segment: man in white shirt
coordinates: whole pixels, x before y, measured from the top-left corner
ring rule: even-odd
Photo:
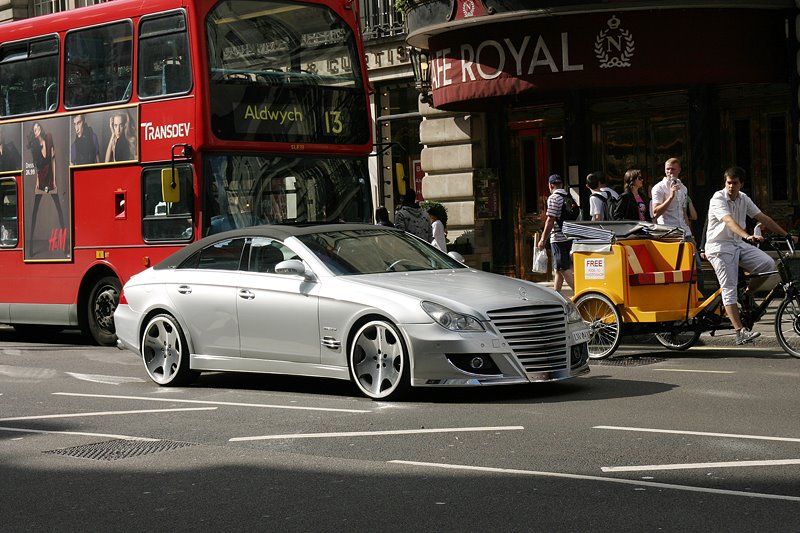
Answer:
[[[722,289],[722,300],[729,318],[736,331],[736,344],[743,344],[751,341],[761,334],[743,327],[737,303],[738,266],[751,273],[764,273],[775,269],[775,262],[766,252],[744,241],[758,242],[762,239],[748,233],[745,228],[747,215],[755,219],[766,229],[784,236],[788,233],[770,217],[763,213],[741,189],[745,178],[745,171],[739,167],[731,167],[724,172],[725,188],[715,193],[710,201],[707,226],[705,252],[714,269]]]
[[[689,191],[679,178],[681,171],[680,161],[676,158],[670,158],[665,163],[665,177],[653,186],[651,193],[652,197],[651,204],[653,221],[659,224],[678,227],[684,230],[685,240],[694,244],[695,250],[695,268],[697,276],[698,289],[704,294],[701,259],[696,241],[688,224],[685,209]]]

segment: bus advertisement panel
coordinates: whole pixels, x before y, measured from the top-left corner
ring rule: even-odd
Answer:
[[[0,321],[28,333],[76,326],[102,344],[115,343],[113,317],[122,284],[134,274],[166,257],[179,247],[211,233],[250,225],[371,220],[367,158],[372,149],[367,79],[356,3],[340,0],[267,1],[245,0],[119,0],[35,19],[0,25]]]

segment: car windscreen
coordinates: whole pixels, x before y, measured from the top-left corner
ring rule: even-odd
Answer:
[[[398,272],[467,268],[462,264],[428,244],[406,233],[390,230],[377,229],[373,230],[354,230],[323,232],[298,236],[299,240],[308,248],[334,273],[340,275],[368,274],[391,271]]]

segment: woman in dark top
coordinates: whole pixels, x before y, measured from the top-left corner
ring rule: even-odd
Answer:
[[[626,220],[651,221],[649,201],[644,190],[644,179],[640,170],[636,169],[631,169],[626,172],[624,178],[625,183],[624,192],[621,196],[616,208],[615,215],[615,220]]]

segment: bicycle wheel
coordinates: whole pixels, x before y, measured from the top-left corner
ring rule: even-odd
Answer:
[[[577,301],[576,305],[582,317],[588,324],[590,328],[590,339],[588,343],[588,350],[590,359],[606,359],[619,347],[621,334],[620,329],[621,318],[617,309],[607,297],[594,293],[582,295]]]
[[[700,336],[700,331],[696,330],[675,330],[673,331],[656,333],[655,336],[659,343],[666,348],[672,350],[681,351],[686,350],[693,346],[698,340]]]
[[[785,297],[778,308],[775,317],[775,332],[779,343],[784,350],[793,357],[800,358],[800,295],[796,294],[792,294]]]

